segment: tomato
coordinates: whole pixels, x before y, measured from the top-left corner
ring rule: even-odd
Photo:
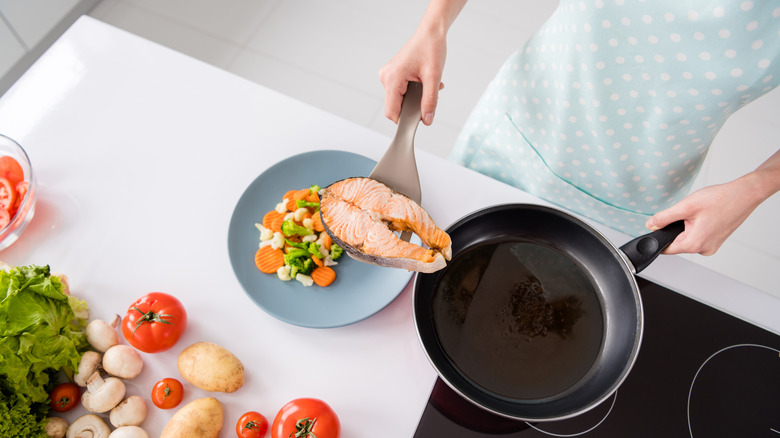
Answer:
[[[1,229],[5,228],[11,221],[11,217],[12,218],[9,212],[1,208],[0,209],[0,229]]]
[[[14,206],[16,204],[17,192],[13,184],[6,178],[0,177],[0,208],[10,212],[10,211]]]
[[[162,409],[170,409],[179,405],[183,398],[183,386],[179,381],[173,378],[164,378],[155,384],[152,390],[151,399],[156,406]]]
[[[13,157],[6,155],[0,157],[0,177],[5,178],[9,181],[14,185],[19,182],[24,180],[24,173],[23,168]]]
[[[242,415],[239,419],[236,425],[236,433],[239,438],[263,438],[267,433],[269,426],[267,419],[261,414],[253,410]]]
[[[281,408],[274,419],[272,427],[272,438],[338,438],[340,434],[340,423],[338,417],[331,407],[322,400],[311,398],[300,398],[291,401]]]
[[[153,353],[164,351],[172,347],[180,338],[186,327],[187,321],[186,311],[181,302],[173,296],[160,292],[154,292],[143,296],[131,304],[122,321],[122,331],[125,338],[133,347],[144,352]]]
[[[53,388],[50,394],[50,406],[54,411],[61,412],[65,412],[71,410],[79,404],[81,393],[80,388],[75,383],[65,382],[57,385]]]

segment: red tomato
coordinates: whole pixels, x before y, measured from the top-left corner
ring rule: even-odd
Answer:
[[[50,407],[57,412],[65,412],[71,410],[79,404],[81,393],[80,389],[76,384],[68,382],[57,384],[50,393]]]
[[[125,338],[133,347],[144,352],[153,353],[164,351],[172,347],[180,338],[186,327],[187,321],[187,314],[181,302],[173,296],[160,292],[154,292],[145,295],[132,303],[122,321],[122,331]]]
[[[274,420],[272,427],[272,438],[287,438],[291,437],[302,438],[338,438],[340,434],[340,423],[338,417],[329,405],[321,400],[312,398],[299,398],[291,401],[281,408]]]
[[[269,426],[267,419],[261,414],[253,410],[242,415],[239,419],[236,425],[236,433],[239,438],[263,438],[267,433]]]
[[[17,196],[17,192],[13,184],[6,178],[0,177],[0,208],[10,212],[10,211],[15,205]]]
[[[11,220],[11,216],[9,212],[1,208],[0,209],[0,229],[4,228],[9,224]]]
[[[0,157],[0,177],[6,178],[13,185],[19,182],[24,180],[24,172],[21,166],[13,157],[6,155]]]
[[[162,409],[170,409],[179,405],[183,398],[183,386],[178,380],[171,378],[164,378],[155,384],[152,390],[151,399],[156,406]]]

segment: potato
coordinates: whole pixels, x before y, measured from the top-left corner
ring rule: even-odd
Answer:
[[[218,438],[223,424],[223,408],[221,403],[214,398],[208,397],[197,399],[187,404],[177,411],[169,421],[162,432],[161,438],[198,437],[203,438]]]
[[[177,364],[178,369],[183,378],[197,387],[207,391],[233,393],[244,385],[244,369],[243,365],[236,356],[226,349],[218,345],[207,342],[200,342],[192,345],[183,350],[178,357]]]

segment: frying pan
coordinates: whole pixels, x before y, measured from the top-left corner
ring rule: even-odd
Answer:
[[[642,303],[634,275],[650,264],[684,229],[682,221],[633,240],[618,248],[588,224],[562,211],[543,206],[524,204],[506,204],[479,210],[459,220],[448,228],[453,244],[453,259],[446,268],[434,273],[417,275],[413,294],[415,323],[420,340],[430,361],[444,382],[467,400],[486,410],[505,417],[528,421],[549,421],[569,418],[590,410],[614,393],[627,376],[637,356],[642,337],[643,321]]]

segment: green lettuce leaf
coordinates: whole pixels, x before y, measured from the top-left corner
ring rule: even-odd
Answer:
[[[15,394],[21,403],[47,403],[48,391],[54,383],[53,378],[60,370],[71,372],[77,369],[81,354],[89,347],[83,329],[86,320],[75,315],[72,305],[82,310],[87,305],[83,301],[65,295],[60,280],[50,274],[49,266],[26,266],[0,271],[0,386],[4,395]]]

